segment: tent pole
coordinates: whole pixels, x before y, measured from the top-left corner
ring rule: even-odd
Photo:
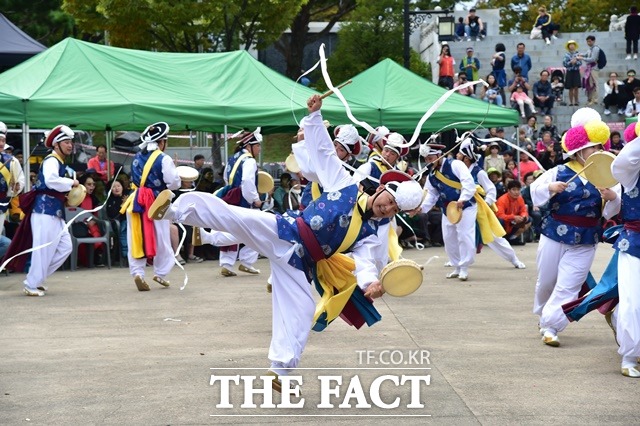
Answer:
[[[110,154],[113,136],[113,131],[109,130],[108,129],[105,133],[106,149],[107,158],[106,156],[107,171],[107,175],[108,181],[112,178],[111,174],[110,161]]]
[[[28,154],[32,151],[30,149],[29,126],[25,121],[22,126],[23,141],[22,145],[23,157],[23,162],[22,166],[25,176],[25,188],[24,192],[28,192],[31,188],[30,169],[30,165],[29,163],[31,155]]]
[[[227,140],[228,132],[227,125],[224,125],[224,155],[225,167],[229,157],[227,145],[228,139]]]

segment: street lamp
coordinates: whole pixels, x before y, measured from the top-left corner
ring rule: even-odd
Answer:
[[[455,33],[455,18],[452,16],[441,16],[438,20],[438,37],[440,41],[453,41]]]
[[[410,0],[404,0],[404,9],[403,13],[404,21],[404,65],[408,70],[410,67],[410,36],[412,32],[422,24],[425,20],[430,18],[434,15],[444,15],[446,17],[453,12],[452,9],[418,10],[410,11]],[[453,22],[453,17],[451,17],[451,22]]]

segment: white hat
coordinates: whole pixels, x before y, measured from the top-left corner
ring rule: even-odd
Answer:
[[[140,149],[146,149],[150,151],[154,150],[158,148],[157,143],[161,140],[166,138],[170,129],[169,125],[165,122],[157,122],[147,127],[143,132],[140,137],[142,141],[140,145]]]
[[[52,148],[54,143],[58,143],[65,140],[72,140],[74,137],[74,133],[68,126],[64,125],[58,125],[51,130],[45,134],[45,146],[48,148]]]
[[[385,188],[395,199],[396,203],[401,211],[410,211],[415,209],[421,205],[425,194],[419,183],[406,173],[395,170],[390,170],[381,175],[380,182]]]
[[[470,138],[466,138],[461,144],[459,150],[463,155],[469,158],[472,162],[476,162],[478,158],[478,154],[475,153],[475,146],[472,139]]]
[[[425,157],[429,155],[442,155],[443,151],[443,150],[447,146],[440,144],[425,143],[420,146],[419,153],[421,157]]]
[[[361,151],[362,143],[364,139],[358,134],[357,130],[354,125],[348,124],[337,126],[334,130],[335,142],[337,142],[349,153],[354,155],[358,155]]]
[[[5,136],[8,130],[6,124],[4,122],[0,122],[0,136]]]

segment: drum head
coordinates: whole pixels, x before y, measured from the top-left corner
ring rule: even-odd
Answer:
[[[195,168],[188,166],[180,166],[176,167],[177,174],[178,174],[182,181],[186,181],[191,182],[197,180],[199,173]]]
[[[301,171],[301,170],[293,153],[292,153],[286,158],[285,162],[285,166],[288,171],[292,173],[297,173]]]
[[[67,205],[71,207],[76,207],[82,203],[86,195],[86,189],[84,185],[81,184],[76,187],[73,187],[70,191],[67,196]]]
[[[598,188],[610,188],[616,185],[618,182],[613,176],[611,170],[611,165],[616,156],[609,152],[603,151],[596,152],[589,156],[585,162],[585,167],[590,166],[585,169],[583,174],[588,181]]]
[[[257,188],[258,192],[263,194],[268,193],[274,188],[274,180],[272,176],[268,173],[263,171],[258,171],[258,177]]]
[[[462,217],[462,211],[457,208],[457,203],[455,202],[451,202],[447,205],[446,212],[446,216],[450,223],[455,224],[459,223]]]
[[[413,293],[421,286],[423,279],[422,269],[415,261],[407,259],[403,259],[389,263],[381,272],[380,281],[386,293],[395,297],[403,297]]]

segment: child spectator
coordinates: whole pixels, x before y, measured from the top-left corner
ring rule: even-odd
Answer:
[[[516,85],[516,91],[512,93],[511,97],[511,101],[516,102],[520,110],[522,119],[526,117],[525,108],[525,104],[531,108],[531,111],[534,115],[536,112],[533,100],[525,93],[524,94],[524,89],[522,85]]]
[[[514,240],[531,227],[531,219],[528,214],[526,205],[521,194],[521,190],[522,184],[517,180],[512,180],[507,185],[507,193],[498,198],[496,204],[498,208],[497,216],[502,224],[507,233],[505,237],[510,241]]]
[[[562,102],[564,86],[564,84],[562,81],[561,76],[557,75],[553,75],[551,84],[552,90],[552,92],[556,102]]]

